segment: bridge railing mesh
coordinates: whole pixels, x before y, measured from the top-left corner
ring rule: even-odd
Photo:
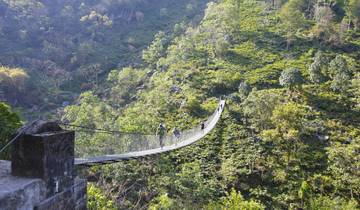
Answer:
[[[76,132],[76,143],[75,150],[76,158],[84,158],[98,156],[123,154],[143,151],[161,148],[160,141],[160,137],[157,135],[153,135],[118,133],[96,132],[86,131],[88,132],[83,132],[79,131],[81,132]],[[180,135],[176,136],[170,131],[163,138],[163,148],[177,147],[179,145],[192,138],[205,132],[208,126],[214,122],[216,116],[221,115],[220,103],[219,105],[211,116],[204,122],[204,127],[206,128],[202,129],[200,124],[194,128],[182,131],[180,131]]]

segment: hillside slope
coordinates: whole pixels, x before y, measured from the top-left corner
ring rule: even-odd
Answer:
[[[154,133],[159,123],[164,121],[168,129],[176,127],[182,129],[196,125],[215,108],[218,96],[225,95],[229,98],[225,115],[216,130],[194,146],[157,158],[118,164],[93,169],[89,174],[98,181],[92,188],[113,198],[109,205],[122,209],[137,209],[149,207],[156,209],[219,209],[234,205],[234,209],[263,209],[357,209],[360,199],[359,151],[360,147],[359,112],[360,91],[359,43],[359,1],[325,3],[301,0],[263,2],[235,0],[226,0],[208,4],[204,18],[198,26],[188,28],[182,33],[158,33],[151,45],[143,52],[145,66],[141,68],[127,68],[112,71],[108,77],[109,90],[102,98],[89,91],[80,97],[79,105],[66,107],[63,118],[73,123],[107,129]],[[106,137],[101,134],[87,134],[79,133],[78,147],[89,147],[88,142],[96,149]]]
[[[87,90],[96,89],[99,93],[103,89],[102,82],[110,70],[130,65],[135,66],[142,65],[141,52],[152,40],[154,35],[160,30],[171,31],[175,23],[192,24],[201,20],[203,10],[207,1],[181,0],[135,0],[129,1],[123,0],[97,1],[85,0],[65,1],[61,0],[51,1],[40,1],[34,0],[16,1],[0,0],[0,65],[8,67],[18,67],[24,69],[28,76],[23,88],[14,88],[18,93],[15,97],[4,82],[0,80],[0,98],[15,106],[21,107],[28,111],[42,114],[72,102],[77,98],[78,94]]]

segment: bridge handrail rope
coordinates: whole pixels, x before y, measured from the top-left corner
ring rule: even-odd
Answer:
[[[166,135],[163,140],[164,144],[162,148],[160,145],[159,136],[155,135],[144,135],[136,133],[123,134],[116,137],[112,135],[107,136],[99,136],[104,138],[104,141],[102,141],[96,145],[91,142],[87,142],[86,145],[96,146],[95,150],[89,147],[76,147],[77,157],[75,161],[75,165],[82,165],[89,166],[99,164],[104,164],[151,155],[172,151],[196,142],[201,139],[214,128],[220,118],[224,108],[225,100],[221,100],[218,106],[214,112],[204,123],[205,127],[202,130],[200,125],[188,130],[182,131],[180,136],[176,137],[173,135]]]
[[[129,132],[119,131],[103,129],[96,128],[84,126],[72,124],[67,123],[59,121],[56,122],[59,124],[68,127],[79,128],[83,130],[79,130],[77,131],[84,132],[96,132],[101,133],[118,134],[133,134],[148,135],[152,135],[152,134],[137,132]]]

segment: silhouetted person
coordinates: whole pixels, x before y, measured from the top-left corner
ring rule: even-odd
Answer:
[[[175,136],[175,143],[176,145],[180,137],[180,131],[175,127],[174,126],[173,132],[174,138]]]
[[[158,128],[157,131],[157,135],[159,136],[159,140],[160,146],[162,149],[164,145],[164,139],[166,131],[166,128],[164,124],[162,123],[160,123]]]
[[[203,120],[201,123],[201,130],[203,131],[205,128],[205,124]]]

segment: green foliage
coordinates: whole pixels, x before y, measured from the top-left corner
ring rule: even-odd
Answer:
[[[358,209],[358,205],[357,205],[356,201],[353,200],[347,201],[343,199],[338,197],[334,198],[329,197],[325,196],[321,196],[311,200],[310,207],[309,205],[308,209],[313,210],[347,210]]]
[[[341,55],[337,55],[330,63],[329,68],[330,77],[332,78],[331,88],[335,91],[339,91],[342,92],[348,89],[350,84],[351,77],[351,73],[348,66],[347,62]]]
[[[287,69],[282,72],[280,77],[279,80],[280,85],[281,85],[290,89],[291,90],[292,90],[296,87],[297,88],[301,87],[302,84],[304,80],[300,71],[296,68],[290,68],[288,69]]]
[[[10,101],[19,100],[21,95],[20,94],[26,91],[26,83],[29,78],[28,74],[22,69],[20,68],[9,68],[4,66],[0,66],[0,92],[2,92],[7,96],[6,98]]]
[[[348,1],[348,4],[346,8],[348,11],[348,15],[350,18],[350,19],[354,24],[357,29],[359,29],[360,25],[360,1],[358,0],[352,0]]]
[[[111,190],[111,197],[124,201],[116,206],[121,209],[136,209],[148,207],[154,209],[290,209],[298,208],[311,209],[310,206],[326,206],[334,199],[344,206],[353,207],[359,199],[357,164],[359,110],[358,51],[357,33],[352,26],[342,30],[341,43],[336,40],[340,33],[332,33],[344,23],[343,17],[350,14],[342,2],[335,3],[334,9],[323,8],[316,10],[320,3],[300,0],[265,2],[225,0],[209,3],[202,20],[195,19],[192,23],[182,22],[174,27],[174,32],[158,33],[151,45],[143,51],[144,65],[133,61],[131,67],[112,71],[108,76],[108,83],[93,92],[83,94],[76,105],[65,108],[64,118],[73,123],[99,128],[132,132],[143,132],[154,134],[160,122],[164,122],[169,130],[177,126],[180,130],[195,127],[213,111],[220,95],[229,95],[224,114],[215,129],[201,141],[180,150],[150,158],[96,168],[93,173],[98,175],[98,185],[106,192]],[[77,134],[78,150],[86,154],[110,153],[126,144],[138,144],[135,138],[124,142],[104,134]],[[337,75],[344,75],[341,71],[356,75],[351,86],[343,91],[331,91],[331,84]],[[165,20],[173,15],[172,6],[162,5],[155,10]],[[186,15],[194,14],[199,5],[193,0],[182,5]],[[126,43],[132,49],[142,45],[137,36],[128,36]],[[84,60],[92,58],[92,54],[97,51],[99,43],[91,42],[90,54],[84,52]],[[102,150],[110,138],[112,147],[110,151]],[[288,93],[287,88],[293,89],[302,85],[302,91]],[[327,58],[336,58],[331,65]],[[309,79],[313,84],[307,84],[304,78]],[[319,13],[331,15],[317,17]],[[146,35],[147,39],[153,39],[152,35]],[[104,27],[104,33],[111,28]],[[285,48],[286,40],[288,46],[291,50]]]
[[[0,68],[0,83],[1,85],[9,88],[20,89],[24,88],[24,84],[28,76],[24,70],[19,68],[10,68],[2,66]]]
[[[146,63],[154,65],[165,53],[167,41],[167,38],[164,32],[160,31],[155,35],[154,40],[151,44],[147,49],[143,51],[142,56],[143,59]]]
[[[239,93],[240,96],[243,100],[247,98],[247,97],[250,93],[251,91],[251,87],[245,82],[241,82],[239,85],[238,89]]]
[[[174,205],[174,201],[170,198],[169,198],[167,194],[164,194],[153,200],[157,203],[155,204],[151,204],[149,208],[151,210],[167,210],[172,209],[172,208]]]
[[[12,112],[9,106],[3,103],[0,103],[0,149],[2,149],[10,139],[11,136],[13,136],[17,128],[21,126],[20,118],[19,117],[16,113]],[[9,149],[7,149],[1,154],[0,155],[0,159],[8,159],[10,158],[10,154]]]
[[[237,210],[243,210],[241,209],[248,210],[257,210],[266,209],[262,205],[254,201],[245,201],[240,193],[237,192],[233,189],[227,196],[224,200],[223,203],[224,208],[222,209]]]
[[[115,68],[121,69],[130,64],[134,66],[142,66],[141,52],[153,41],[154,35],[161,31],[170,31],[175,23],[182,22],[184,27],[188,25],[199,12],[205,7],[207,0],[196,1],[188,0],[161,0],[154,3],[147,0],[103,0],[98,2],[90,0],[58,1],[54,2],[44,2],[36,0],[19,0],[13,1],[5,0],[0,2],[0,46],[0,64],[23,67],[29,76],[32,86],[26,88],[21,95],[17,94],[15,101],[14,97],[15,91],[5,91],[6,101],[15,106],[22,106],[26,112],[32,114],[32,108],[42,107],[41,112],[52,111],[54,107],[60,108],[63,102],[74,102],[76,98],[81,92],[94,89],[99,92],[106,92],[106,75]],[[159,13],[160,8],[166,8],[168,14],[165,18]],[[186,13],[186,5],[193,5],[191,14]],[[63,97],[66,90],[67,96]],[[46,97],[47,102],[43,103]]]
[[[262,210],[266,208],[261,204],[257,202],[252,200],[248,201],[244,199],[240,192],[236,192],[236,190],[232,189],[230,193],[227,193],[227,196],[222,199],[224,200],[220,203],[213,203],[208,205],[207,209],[211,209],[234,210]]]
[[[274,127],[273,129],[263,130],[261,136],[267,141],[273,142],[276,145],[274,149],[275,149],[276,153],[281,154],[281,157],[288,167],[290,166],[290,161],[293,159],[297,160],[298,153],[302,143],[302,136],[305,134],[309,134],[309,129],[305,126],[308,122],[309,109],[308,107],[290,102],[290,103],[280,105],[275,107],[272,113],[271,120]]]
[[[350,91],[355,96],[353,100],[354,100],[355,103],[357,108],[359,109],[360,107],[360,75],[355,75],[354,80],[353,78],[352,85]]]
[[[72,122],[73,124],[93,128],[112,130],[116,130],[117,129],[114,124],[109,123],[114,121],[113,109],[107,104],[103,102],[96,96],[91,92],[84,92],[79,98],[79,105],[67,106],[64,111],[65,112],[62,118],[63,121]],[[114,143],[116,136],[108,135],[104,133],[98,133],[84,132],[78,131],[76,138],[76,149],[75,151],[77,155],[98,155],[104,152],[102,149],[107,149],[103,145],[113,140]],[[123,142],[117,142],[119,147]],[[95,147],[88,147],[89,144]]]
[[[102,15],[98,13],[95,11],[91,11],[90,14],[85,16],[81,17],[80,21],[82,22],[89,21],[93,21],[96,26],[100,25],[111,26],[112,24],[112,20],[111,22],[110,18],[105,15]]]
[[[284,26],[284,28],[287,33],[287,43],[288,48],[290,44],[295,38],[296,33],[300,30],[305,28],[306,24],[306,20],[304,15],[303,10],[306,6],[306,2],[303,0],[289,0],[281,9],[279,15],[282,22]]]
[[[116,209],[113,201],[108,199],[104,194],[104,192],[99,188],[93,184],[89,184],[88,187],[87,191],[88,199],[87,208],[90,210],[114,210]]]
[[[269,128],[271,124],[271,122],[270,118],[274,109],[279,102],[279,98],[276,94],[263,91],[264,92],[253,91],[243,103],[244,114],[254,126],[254,128],[261,129]]]
[[[186,104],[183,108],[187,110],[187,111],[193,115],[200,115],[202,111],[201,105],[199,99],[195,96],[189,96],[188,100],[187,100]]]
[[[334,20],[336,16],[330,4],[327,3],[322,5],[321,4],[317,4],[314,8],[314,17],[316,21],[316,23],[312,30],[314,34],[314,36],[324,42],[331,43],[334,45],[338,45],[341,41],[340,33],[339,32],[337,27],[334,23]]]
[[[186,163],[182,165],[181,171],[177,174],[176,173],[177,178],[174,183],[178,195],[184,198],[189,201],[192,200],[196,200],[202,203],[206,200],[211,192],[210,192],[206,181],[201,173],[201,170],[199,162],[194,162],[192,163]]]
[[[313,63],[309,66],[309,71],[310,79],[313,83],[318,84],[319,84],[325,81],[326,77],[327,63],[328,62],[326,58],[321,51],[318,51],[315,55]]]
[[[131,68],[125,68],[120,71],[114,70],[108,74],[108,81],[110,82],[111,86],[111,100],[118,105],[125,104],[123,103],[128,103],[131,99],[131,98],[136,92],[138,88],[145,88],[141,86],[143,85],[146,72]]]
[[[360,141],[358,136],[353,139],[353,137],[347,137],[350,138],[344,141],[346,142],[337,143],[339,142],[334,142],[332,147],[328,148],[328,157],[330,165],[329,170],[333,178],[333,183],[337,189],[344,193],[348,198],[358,198],[360,195],[360,184],[359,186],[360,178],[360,173],[358,169],[360,165],[358,158],[358,154],[356,154],[360,148]]]
[[[298,192],[298,195],[301,200],[307,200],[309,199],[311,195],[311,191],[310,186],[306,181],[303,181],[300,188]]]

